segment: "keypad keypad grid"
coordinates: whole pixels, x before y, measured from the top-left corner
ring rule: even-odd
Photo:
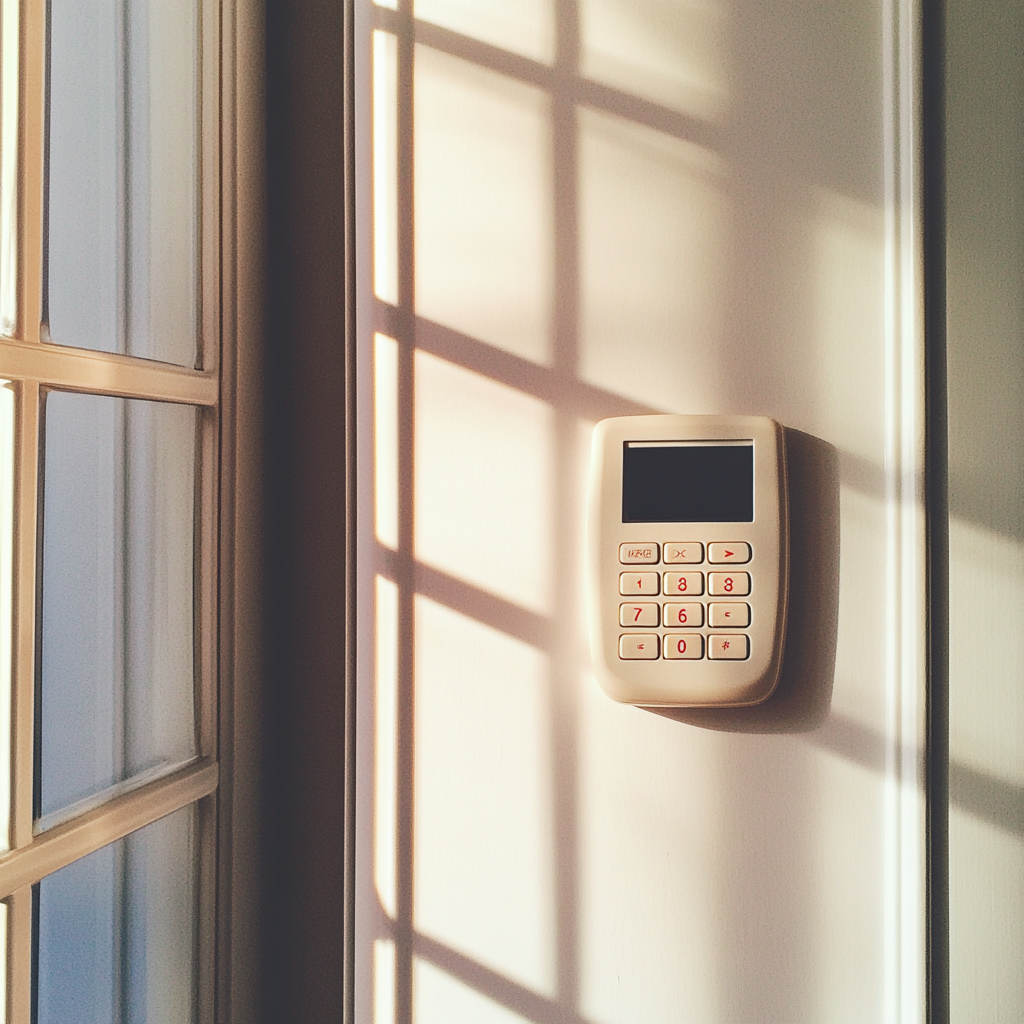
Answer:
[[[737,571],[718,568],[733,564],[749,566],[754,555],[748,542],[722,542],[669,541],[624,543],[619,546],[619,563],[644,567],[619,573],[619,596],[648,599],[620,602],[619,627],[637,631],[620,633],[618,651],[620,660],[747,660],[750,656],[750,636],[738,630],[750,628],[752,611],[748,602],[729,599],[751,595],[752,575],[748,568]],[[686,569],[656,570],[648,567],[660,565],[685,565]],[[724,633],[690,632],[694,630],[728,630]],[[715,569],[689,569],[706,563]],[[654,627],[667,632],[647,632]],[[658,601],[659,596],[677,600]]]

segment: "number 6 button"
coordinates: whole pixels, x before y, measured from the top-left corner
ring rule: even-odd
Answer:
[[[692,627],[699,627],[704,625],[704,619],[703,606],[700,602],[684,603],[685,604],[665,603],[664,608],[664,626],[673,628],[681,626]]]
[[[704,584],[703,572],[666,572],[663,577],[664,595],[669,596],[697,596],[703,594]]]
[[[750,577],[748,573],[744,572],[729,573],[723,572],[713,572],[708,574],[709,578],[709,592],[711,596],[747,596],[750,592]]]

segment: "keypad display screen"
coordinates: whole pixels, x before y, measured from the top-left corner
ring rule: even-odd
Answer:
[[[754,502],[753,442],[717,443],[713,442],[627,441],[623,445],[622,518],[623,523],[753,522]]]

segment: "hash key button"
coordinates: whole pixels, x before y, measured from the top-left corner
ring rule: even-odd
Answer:
[[[742,564],[750,561],[751,557],[750,545],[745,542],[717,543],[709,543],[709,562],[716,564]]]
[[[656,660],[659,656],[659,638],[657,634],[624,634],[619,637],[619,657],[623,660]]]
[[[729,635],[713,635],[708,637],[709,659],[714,660],[746,660],[749,655],[749,640],[745,634],[731,634]]]

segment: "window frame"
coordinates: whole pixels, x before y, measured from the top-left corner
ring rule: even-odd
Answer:
[[[252,659],[241,659],[248,676],[236,686],[236,640],[252,617],[252,503],[235,505],[237,483],[252,473],[252,445],[244,445],[245,465],[235,458],[235,438],[252,429],[253,409],[239,413],[235,377],[244,349],[247,386],[252,377],[252,354],[259,337],[258,321],[237,312],[238,280],[251,289],[260,263],[254,252],[260,216],[251,199],[262,165],[250,139],[242,163],[236,160],[235,112],[240,103],[251,108],[258,90],[259,19],[254,0],[199,1],[200,268],[199,369],[52,344],[44,322],[47,6],[43,0],[3,0],[5,23],[18,22],[16,327],[0,340],[0,374],[15,392],[10,851],[0,854],[0,897],[7,905],[7,1021],[28,1024],[32,1014],[33,887],[42,877],[183,807],[197,806],[197,904],[195,1000],[198,1020],[250,1019],[254,1013],[232,1013],[232,979],[252,976],[255,943],[250,931],[232,942],[231,913],[240,900],[254,900],[254,857],[250,841],[241,860],[231,841],[235,816],[252,807],[232,800],[234,782],[255,776],[252,740],[235,743],[233,704],[239,700],[252,704]],[[115,787],[100,804],[36,835],[33,818],[35,699],[38,660],[42,398],[49,389],[186,404],[199,410],[196,477],[195,698],[197,757],[176,770],[143,785]],[[240,563],[250,568],[237,578],[231,570]],[[8,39],[3,53],[10,59],[13,40]]]

